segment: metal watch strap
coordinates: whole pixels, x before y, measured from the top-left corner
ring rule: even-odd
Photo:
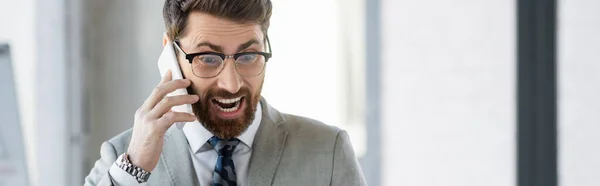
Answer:
[[[148,179],[151,173],[141,168],[136,166],[131,163],[126,153],[125,153],[121,155],[120,160],[115,162],[119,168],[120,168],[135,178],[138,182],[138,183],[142,183],[147,182]]]

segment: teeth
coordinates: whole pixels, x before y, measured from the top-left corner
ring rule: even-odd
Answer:
[[[238,110],[240,104],[239,103],[235,103],[235,106],[231,108],[226,108],[218,107],[221,111],[226,112],[233,112]]]
[[[229,99],[217,99],[215,100],[221,103],[228,104],[233,103],[238,101],[243,97],[237,97],[239,98]]]

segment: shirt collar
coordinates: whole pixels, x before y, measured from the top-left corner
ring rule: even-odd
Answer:
[[[191,150],[195,153],[199,152],[203,146],[208,145],[207,141],[214,135],[210,132],[200,123],[196,120],[197,121],[186,123],[182,129],[187,139],[190,146]],[[262,109],[260,101],[256,107],[255,115],[254,119],[246,131],[241,134],[238,138],[239,140],[250,148],[252,148],[253,143],[255,135],[258,129],[262,119]]]

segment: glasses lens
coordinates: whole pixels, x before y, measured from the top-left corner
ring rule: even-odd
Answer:
[[[244,76],[256,76],[260,74],[264,68],[265,64],[265,59],[263,55],[255,54],[246,54],[239,56],[236,60],[236,69],[239,75]]]
[[[192,64],[192,70],[195,75],[201,77],[212,77],[217,75],[221,69],[222,68],[223,60],[220,56],[216,55],[209,54],[205,55],[201,55],[194,57]]]

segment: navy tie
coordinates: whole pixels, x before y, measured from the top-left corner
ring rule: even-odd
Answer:
[[[235,168],[234,163],[232,159],[233,152],[240,141],[236,138],[225,140],[219,138],[213,135],[208,141],[213,147],[217,151],[218,155],[217,161],[214,169],[212,186],[236,186],[237,184]]]

